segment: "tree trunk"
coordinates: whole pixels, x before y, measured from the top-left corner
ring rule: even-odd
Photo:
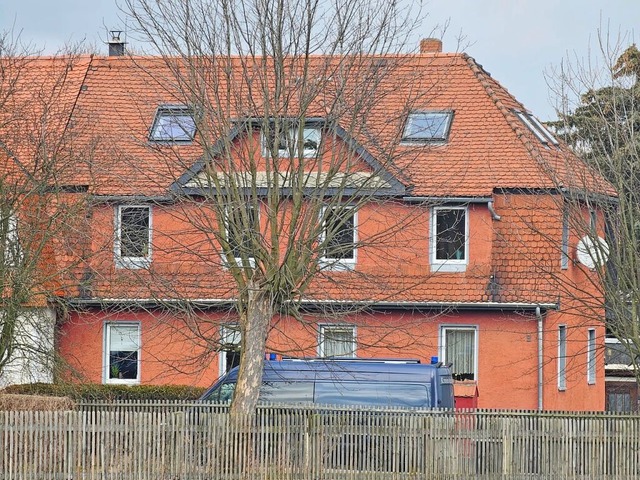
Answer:
[[[241,321],[242,345],[238,379],[230,412],[237,414],[249,414],[254,412],[258,401],[263,372],[267,334],[273,317],[273,306],[268,294],[262,290],[252,280],[248,287],[248,299],[245,312]]]

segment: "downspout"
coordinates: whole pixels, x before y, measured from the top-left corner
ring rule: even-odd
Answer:
[[[537,318],[538,348],[538,409],[539,411],[543,410],[543,319],[540,308],[538,305],[535,310],[535,314]]]
[[[488,209],[492,216],[492,219],[496,221],[500,221],[501,220],[501,216],[497,214],[497,213],[494,208],[494,204],[493,200],[492,200],[488,202]]]

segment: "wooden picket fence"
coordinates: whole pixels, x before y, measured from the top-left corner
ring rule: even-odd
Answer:
[[[600,479],[640,479],[640,416],[593,413],[588,414],[508,411],[412,411],[325,407],[262,406],[253,416],[231,417],[225,407],[185,402],[130,402],[114,404],[84,404],[67,411],[0,411],[0,480],[55,479],[74,480],[149,479],[160,480],[223,479],[254,480],[441,479],[483,478],[490,479]]]

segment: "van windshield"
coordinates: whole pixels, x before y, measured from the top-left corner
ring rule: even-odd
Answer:
[[[208,402],[217,403],[224,403],[222,404],[230,403],[233,397],[234,391],[235,391],[236,383],[226,383],[222,384],[214,390],[211,391],[201,399]]]

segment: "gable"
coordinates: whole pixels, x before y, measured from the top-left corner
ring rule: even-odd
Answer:
[[[305,120],[305,128],[317,129],[322,135],[319,152],[311,158],[302,154],[291,157],[268,161],[264,136],[260,128],[263,119],[250,118],[237,121],[227,137],[215,142],[209,161],[201,157],[175,182],[169,187],[172,192],[188,195],[209,195],[219,189],[230,187],[257,190],[259,195],[265,195],[277,180],[282,195],[289,196],[295,187],[310,195],[321,187],[325,196],[344,195],[403,196],[406,192],[407,187],[339,125],[330,126],[323,118],[310,118]],[[227,163],[218,161],[220,157],[230,157]],[[249,163],[238,157],[251,157]]]

